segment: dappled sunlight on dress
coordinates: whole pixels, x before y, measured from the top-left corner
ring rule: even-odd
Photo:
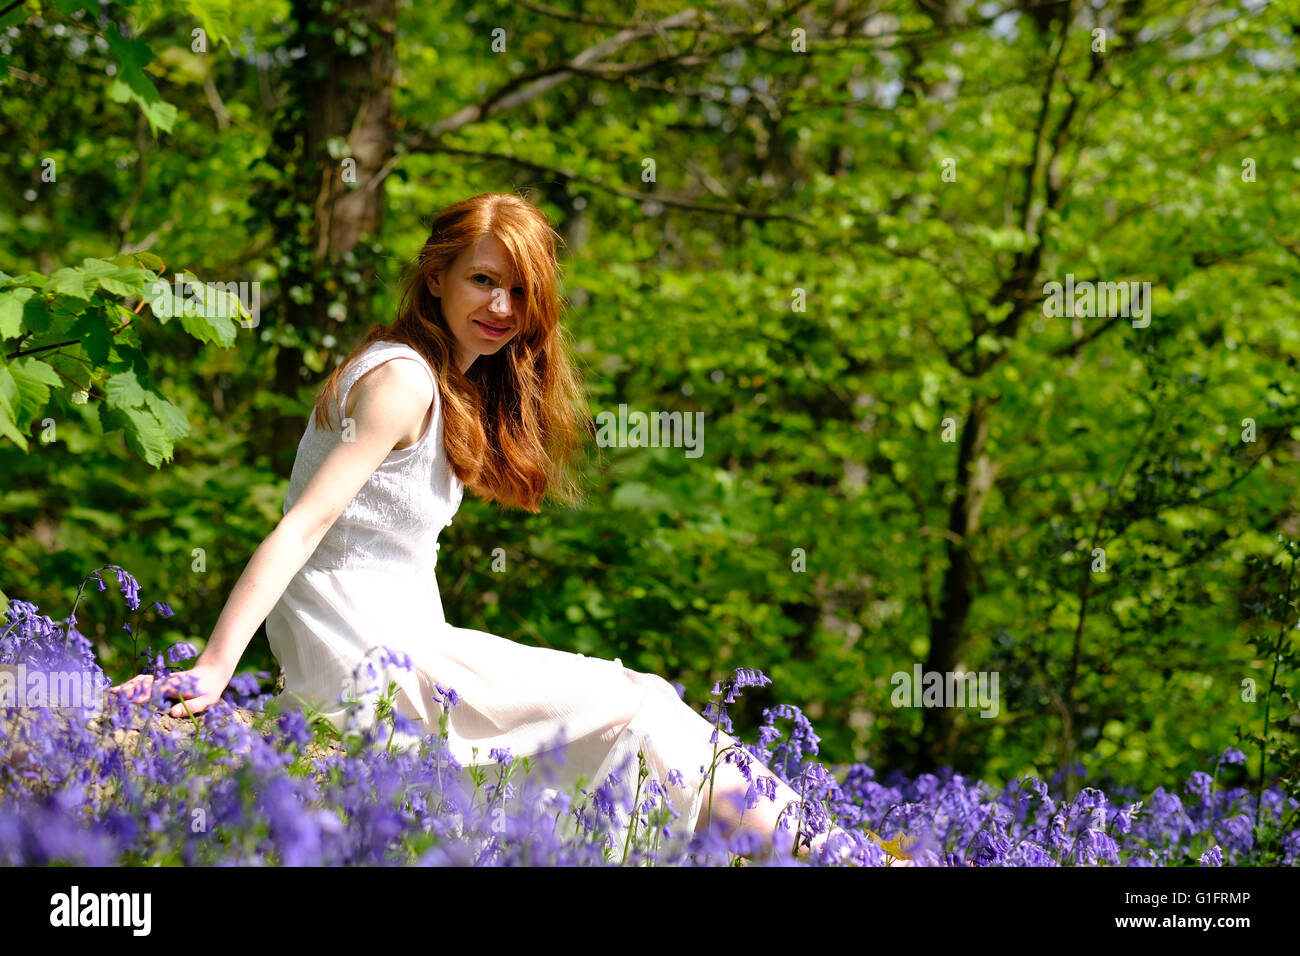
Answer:
[[[582,774],[588,794],[611,773],[618,773],[630,796],[636,785],[638,748],[645,754],[648,774],[663,787],[680,815],[668,823],[673,836],[659,840],[661,850],[683,847],[692,835],[701,806],[701,777],[713,757],[712,726],[660,676],[630,670],[617,662],[523,644],[481,631],[451,626],[445,619],[435,573],[438,533],[452,522],[464,492],[444,452],[440,396],[434,383],[434,415],[415,445],[392,452],[369,478],[289,585],[265,622],[270,645],[285,672],[284,703],[292,707],[308,700],[341,731],[348,715],[342,699],[361,660],[383,646],[408,654],[414,668],[380,667],[381,687],[397,682],[396,710],[423,726],[423,734],[438,735],[442,710],[440,687],[453,689],[461,700],[449,708],[448,747],[462,767],[493,765],[490,750],[507,747],[515,759],[549,754],[562,763],[554,787],[566,791]],[[310,419],[297,453],[284,509],[286,513],[325,457],[342,438],[340,431],[319,430]],[[341,376],[338,409],[345,409],[349,389],[366,372],[394,358],[411,358],[433,375],[418,351],[398,343],[376,342]],[[394,741],[407,748],[419,739],[398,733]],[[362,724],[373,719],[373,707],[363,711]],[[620,847],[626,831],[613,833]],[[724,733],[719,749],[731,741]]]

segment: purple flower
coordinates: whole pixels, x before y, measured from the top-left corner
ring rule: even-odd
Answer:
[[[129,610],[134,611],[139,608],[139,586],[137,581],[130,573],[119,567],[114,566],[119,584],[122,590],[126,604]]]
[[[1118,834],[1123,835],[1130,833],[1133,820],[1140,810],[1142,802],[1138,801],[1121,810],[1117,810],[1111,822]]]
[[[1283,856],[1282,864],[1288,866],[1295,865],[1300,859],[1300,829],[1290,831],[1282,839]]]
[[[717,701],[710,701],[703,710],[703,716],[710,724],[714,725],[714,729],[709,739],[709,743],[718,743],[718,729],[730,735],[734,735],[734,728],[724,706],[720,706]]]
[[[733,703],[738,699],[738,691],[746,687],[762,687],[771,683],[770,679],[757,669],[745,668],[737,668],[732,676],[721,681],[715,683],[711,693],[715,696],[725,695],[724,703],[728,704]]]
[[[743,777],[748,781],[752,782],[751,769],[752,758],[747,752],[736,750],[730,750],[723,755],[723,762],[736,765]]]
[[[170,646],[167,651],[167,658],[168,662],[174,664],[184,660],[195,658],[198,652],[190,642],[179,642]]]
[[[603,814],[612,822],[617,822],[618,818],[617,793],[616,789],[621,780],[617,774],[611,773],[607,777],[604,783],[597,787],[592,796],[592,800],[598,815]]]
[[[758,669],[746,668],[738,668],[735,672],[733,683],[734,688],[738,690],[747,687],[763,687],[771,684],[771,680]]]
[[[376,654],[376,658],[380,667],[392,667],[403,670],[409,671],[413,670],[413,664],[410,657],[406,652],[384,646],[380,646]]]
[[[1224,752],[1218,759],[1219,764],[1237,764],[1244,763],[1247,759],[1245,754],[1240,750],[1236,748],[1227,748]]]
[[[1105,794],[1097,788],[1087,787],[1082,789],[1076,798],[1074,806],[1077,811],[1089,810],[1105,806],[1106,802]]]
[[[782,735],[780,731],[770,724],[763,724],[758,728],[759,745],[766,751],[769,745],[777,740],[781,739]]]
[[[1186,789],[1192,794],[1200,798],[1199,802],[1203,803],[1209,800],[1211,790],[1213,786],[1213,779],[1202,771],[1198,770],[1192,772],[1186,785]]]
[[[248,674],[237,674],[232,677],[228,684],[229,689],[239,696],[248,697],[257,694],[260,689],[260,684],[255,676]]]
[[[158,612],[165,617],[173,616],[174,612],[168,603],[155,601],[153,603]]]
[[[1036,794],[1040,797],[1045,812],[1050,815],[1056,812],[1055,802],[1050,798],[1047,785],[1042,781],[1033,777],[1028,777],[1027,781]]]
[[[795,721],[789,738],[781,741],[774,749],[770,763],[775,765],[771,768],[788,780],[799,776],[801,762],[807,754],[818,754],[820,739],[800,709],[792,705],[782,704],[775,707],[764,709],[764,724],[771,727],[777,719],[787,719]]]
[[[490,815],[446,744],[399,712],[391,714],[394,728],[424,739],[419,751],[390,751],[388,726],[375,727],[311,762],[305,754],[314,736],[304,712],[291,708],[253,727],[236,720],[231,698],[216,702],[185,737],[206,744],[196,749],[147,718],[147,712],[113,696],[94,729],[88,721],[61,721],[47,708],[33,708],[25,727],[16,727],[9,760],[10,789],[0,793],[0,865],[63,864],[104,866],[177,858],[186,865],[386,865],[601,866],[619,863],[623,840],[611,835],[635,813],[641,817],[630,860],[693,865],[725,865],[729,851],[756,849],[740,839],[698,834],[674,856],[645,836],[676,842],[670,820],[684,816],[668,796],[697,783],[676,769],[650,771],[637,807],[630,806],[637,770],[634,759],[608,776],[582,803],[561,788],[533,799],[534,775],[487,785]],[[1193,774],[1183,791],[1084,788],[1075,799],[1058,807],[1044,782],[1028,777],[997,788],[942,768],[912,778],[859,763],[840,769],[816,761],[818,738],[799,708],[783,705],[766,710],[754,744],[736,739],[723,756],[748,778],[742,806],[752,812],[775,800],[782,780],[791,781],[801,801],[782,807],[775,838],[786,846],[781,865],[790,865],[793,839],[814,839],[833,823],[845,829],[851,862],[860,866],[884,865],[884,852],[863,833],[867,828],[886,840],[905,834],[918,841],[909,848],[918,865],[1036,866],[1081,865],[1171,866],[1197,858],[1207,867],[1250,861],[1254,846],[1253,796],[1244,788],[1218,789],[1208,774]],[[0,661],[48,670],[56,657],[69,656],[94,670],[94,648],[69,618],[56,624],[27,601],[11,600],[3,616],[8,626],[0,635]],[[761,672],[740,668],[717,685],[717,720],[742,688],[764,685]],[[1281,788],[1271,786],[1261,796],[1261,822],[1281,824],[1298,806]],[[142,654],[144,667],[160,669],[195,656],[183,642]],[[1288,827],[1275,858],[1284,865],[1300,864],[1300,830]],[[266,671],[232,678],[230,694],[256,694]],[[505,747],[493,747],[486,762],[512,767],[521,760]],[[47,798],[17,793],[40,777],[55,786]],[[460,696],[439,685],[433,699],[454,707]],[[138,735],[142,747],[121,748],[118,730]],[[404,655],[382,651],[377,658],[387,666],[403,666]],[[1214,765],[1245,762],[1240,750],[1228,749]],[[558,831],[561,818],[578,824],[571,839]],[[826,866],[834,850],[805,862]],[[176,676],[192,684],[195,675],[181,670]],[[777,747],[776,761],[764,756],[768,746]]]
[[[1230,851],[1245,853],[1252,849],[1254,842],[1253,824],[1251,818],[1244,814],[1239,813],[1227,818],[1216,824],[1216,829],[1222,836],[1222,844],[1227,846]]]
[[[304,716],[299,710],[287,710],[280,715],[278,721],[279,728],[285,739],[300,747],[305,747],[313,737]]]
[[[1080,840],[1076,859],[1078,863],[1097,861],[1104,861],[1110,863],[1119,863],[1118,848],[1113,839],[1104,830],[1089,828]]]

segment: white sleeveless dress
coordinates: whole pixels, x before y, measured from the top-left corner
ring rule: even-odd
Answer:
[[[435,380],[432,421],[415,445],[391,453],[368,479],[291,582],[265,622],[270,645],[286,676],[282,701],[291,708],[309,700],[341,731],[347,718],[342,696],[361,660],[381,645],[410,655],[414,674],[395,668],[377,668],[385,688],[391,680],[400,685],[394,708],[423,727],[423,734],[438,735],[442,706],[437,685],[454,690],[461,700],[450,708],[448,748],[462,767],[493,765],[490,750],[507,747],[514,758],[555,755],[563,762],[555,787],[567,791],[581,773],[589,795],[613,772],[624,787],[617,824],[603,820],[621,854],[628,818],[626,809],[637,784],[638,748],[644,752],[649,779],[657,780],[679,814],[657,843],[661,851],[680,851],[693,834],[702,805],[702,776],[713,758],[712,724],[678,697],[676,690],[660,676],[634,671],[612,661],[518,643],[486,632],[452,626],[446,622],[435,576],[439,532],[451,523],[464,493],[445,456],[440,397]],[[299,445],[284,508],[286,514],[328,452],[343,439],[340,430],[319,430],[311,417]],[[341,420],[351,386],[368,371],[393,358],[413,358],[434,378],[419,352],[401,343],[375,342],[341,375],[336,423]],[[393,742],[409,748],[419,739],[398,733]],[[373,719],[373,705],[361,711],[361,724]],[[734,740],[720,731],[718,751]],[[510,778],[523,784],[522,766]],[[644,782],[638,804],[647,800]]]

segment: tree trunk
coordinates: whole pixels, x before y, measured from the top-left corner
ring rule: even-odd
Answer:
[[[961,434],[955,479],[957,494],[950,508],[947,570],[944,575],[941,602],[931,624],[929,652],[923,666],[923,672],[937,672],[946,676],[960,661],[969,641],[968,620],[974,597],[975,569],[971,546],[988,495],[993,485],[995,470],[984,452],[994,400],[976,394]],[[952,761],[955,729],[955,709],[948,707],[929,707],[922,710],[923,728],[921,746],[918,753],[916,772],[930,771]]]
[[[307,55],[284,74],[290,90],[275,139],[273,162],[292,174],[285,179],[291,195],[277,197],[276,227],[282,256],[290,260],[281,275],[274,388],[279,396],[294,397],[311,376],[303,364],[303,346],[318,346],[329,362],[334,350],[319,345],[326,335],[334,335],[340,349],[350,350],[351,342],[372,320],[365,313],[374,276],[373,258],[360,253],[353,264],[344,260],[366,236],[378,236],[383,223],[384,195],[382,184],[370,189],[369,182],[393,156],[392,90],[395,68],[395,0],[340,0],[329,14],[306,0],[293,0],[297,30],[291,48],[303,48]],[[297,412],[276,418],[269,444],[279,473],[288,475],[305,418]],[[344,152],[337,158],[328,151],[331,138],[347,143]],[[359,273],[360,281],[344,282],[344,270]],[[352,27],[362,23],[368,32],[360,37]]]

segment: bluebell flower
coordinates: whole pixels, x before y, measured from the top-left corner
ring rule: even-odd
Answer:
[[[250,696],[258,693],[260,686],[256,678],[248,674],[239,674],[232,676],[227,686],[237,694],[243,696]]]
[[[1240,750],[1236,748],[1227,748],[1219,758],[1219,764],[1240,764],[1246,761],[1246,755]]]
[[[198,652],[190,642],[179,642],[170,646],[167,651],[167,658],[168,662],[174,664],[179,662],[197,657]]]
[[[122,590],[127,607],[133,612],[139,608],[139,599],[138,595],[139,587],[138,582],[130,573],[119,567],[115,567],[118,582]]]

